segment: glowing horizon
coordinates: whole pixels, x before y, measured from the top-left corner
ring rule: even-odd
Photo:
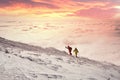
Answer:
[[[0,0],[0,16],[8,15],[11,16],[27,16],[31,17],[29,16],[46,17],[71,17],[88,18],[103,19],[106,18],[116,18],[117,15],[119,15],[120,4],[119,6],[120,1],[116,0],[111,0],[107,1],[103,0],[99,1],[100,0]]]

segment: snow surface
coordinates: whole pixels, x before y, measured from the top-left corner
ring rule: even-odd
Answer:
[[[103,62],[99,62],[85,58],[81,57],[76,58],[73,56],[69,56],[66,52],[57,50],[58,49],[50,48],[44,48],[30,45],[21,43],[15,42],[9,40],[3,39],[5,38],[0,38],[0,80],[120,80],[120,66],[117,66],[113,64]]]

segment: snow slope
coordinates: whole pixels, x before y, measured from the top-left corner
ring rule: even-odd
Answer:
[[[0,38],[0,80],[120,80],[120,66],[117,66],[113,64],[103,62],[99,62],[85,58],[81,57],[76,58],[73,56],[68,56],[66,52],[57,50],[58,49],[50,48],[44,48],[36,46],[34,46],[17,42],[10,41],[3,38]]]

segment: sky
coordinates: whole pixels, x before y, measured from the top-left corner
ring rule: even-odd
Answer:
[[[80,18],[97,19],[102,19],[115,18],[120,18],[120,0],[0,0],[0,16],[18,16],[35,17],[45,17],[52,18],[50,17],[58,18],[75,17]]]

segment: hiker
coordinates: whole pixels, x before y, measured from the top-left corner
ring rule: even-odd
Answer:
[[[68,49],[70,55],[72,55],[71,50],[72,52],[72,47],[68,46],[66,47],[64,47]]]
[[[76,59],[77,57],[78,52],[79,52],[77,48],[76,48],[72,51],[75,53]]]

